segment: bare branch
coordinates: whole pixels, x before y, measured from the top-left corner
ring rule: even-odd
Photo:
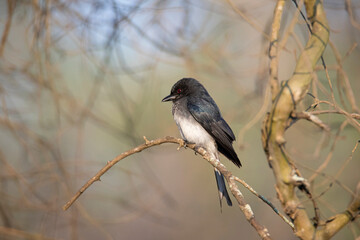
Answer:
[[[358,113],[360,113],[359,107],[357,106],[355,97],[350,83],[348,75],[346,73],[343,68],[343,60],[338,50],[334,44],[330,41],[329,40],[329,44],[333,51],[337,62],[338,64],[337,74],[338,76],[338,81],[342,81],[343,83],[346,96],[351,106],[352,111]],[[341,89],[339,88],[338,90],[340,94]]]
[[[105,167],[104,167],[94,176],[72,197],[70,201],[69,201],[63,206],[63,210],[67,210],[80,196],[83,192],[95,182],[100,180],[101,176],[107,172],[111,167],[121,160],[135,153],[141,152],[143,150],[153,146],[159,145],[165,143],[177,143],[181,146],[185,145],[184,141],[181,139],[171,137],[167,137],[160,139],[149,141],[144,136],[145,143],[137,147],[123,153],[119,155],[115,158],[107,163]]]
[[[282,214],[281,214],[275,206],[263,196],[259,194],[249,185],[244,181],[243,180],[238,178],[239,177],[235,177],[235,180],[240,183],[252,193],[259,198],[265,203],[271,207],[275,213],[281,217],[284,221],[286,223],[294,230],[295,230],[294,224],[290,221]]]
[[[276,5],[275,7],[272,28],[270,43],[269,49],[270,65],[270,78],[269,82],[270,82],[272,97],[273,102],[275,98],[279,91],[278,69],[278,55],[279,33],[281,24],[281,20],[283,12],[284,6],[286,2],[285,0],[278,0]]]
[[[284,145],[286,141],[284,135],[286,129],[291,119],[289,118],[294,111],[297,103],[301,101],[308,90],[311,82],[313,70],[316,64],[320,58],[325,48],[329,38],[329,30],[323,6],[321,1],[307,0],[305,4],[307,15],[312,25],[312,34],[298,60],[293,75],[289,81],[284,82],[278,92],[273,98],[273,105],[271,111],[264,120],[262,131],[262,137],[264,149],[273,172],[276,179],[276,189],[280,200],[286,212],[294,222],[296,230],[296,235],[302,239],[311,239],[314,232],[314,227],[310,220],[307,213],[295,193],[295,188],[298,187],[310,195],[310,192],[306,185],[294,180],[302,177],[290,157],[285,151]],[[279,31],[277,28],[272,31]]]
[[[266,227],[259,224],[256,220],[253,212],[249,204],[246,203],[242,194],[236,184],[237,178],[229,171],[226,168],[219,160],[210,157],[210,156],[204,149],[193,144],[186,146],[191,149],[198,153],[213,166],[219,170],[223,174],[229,185],[230,190],[238,202],[238,205],[240,209],[244,214],[249,223],[253,226],[259,235],[263,239],[271,239],[270,235]],[[145,143],[140,145],[137,147],[123,153],[119,155],[108,163],[86,183],[81,188],[63,207],[63,210],[67,210],[81,195],[88,188],[95,182],[100,180],[101,176],[107,172],[114,165],[121,160],[133,154],[140,152],[145,149],[165,143],[174,143],[179,144],[179,148],[185,146],[184,140],[179,138],[176,138],[168,136],[164,138],[155,139],[150,141],[144,136]]]
[[[248,23],[255,29],[263,35],[264,37],[265,38],[269,40],[270,38],[263,30],[261,26],[252,19],[251,19],[240,9],[231,1],[233,0],[227,0],[228,4],[232,7],[234,11],[238,14]]]
[[[326,221],[325,226],[318,231],[316,233],[316,239],[329,239],[345,226],[345,225],[351,221],[355,220],[355,218],[359,215],[360,211],[360,183],[359,181],[356,188],[355,195],[352,200],[348,207],[345,211],[330,218]]]
[[[19,239],[38,240],[52,240],[55,238],[49,238],[37,233],[31,233],[26,231],[8,227],[0,226],[0,236],[12,238],[10,239]]]
[[[14,8],[15,10],[16,1],[9,0],[7,1],[8,11],[8,17],[5,26],[5,30],[4,28],[3,34],[1,38],[0,47],[0,57],[4,56],[3,55],[3,54],[10,30],[11,25],[13,16]]]
[[[344,112],[343,111],[335,110],[318,110],[320,111],[315,111],[311,112],[312,115],[329,114],[335,113],[336,114],[344,114]],[[350,113],[350,116],[355,119],[358,120],[360,120],[360,114],[354,113]]]
[[[299,119],[305,119],[315,124],[316,125],[320,128],[328,132],[330,131],[330,127],[324,123],[316,116],[309,112],[297,112],[299,113],[294,113],[293,112],[292,117]]]

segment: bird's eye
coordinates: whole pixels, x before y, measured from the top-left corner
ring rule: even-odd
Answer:
[[[179,95],[182,91],[183,90],[179,88],[178,90],[177,88],[177,92]]]

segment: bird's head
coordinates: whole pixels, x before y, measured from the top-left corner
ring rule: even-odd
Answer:
[[[184,97],[194,94],[196,94],[202,91],[206,91],[204,87],[196,80],[192,78],[184,78],[175,83],[171,90],[170,95],[166,96],[162,101],[162,102],[171,101],[176,101]]]

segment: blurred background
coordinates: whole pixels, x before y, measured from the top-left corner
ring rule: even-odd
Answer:
[[[171,143],[154,147],[120,161],[85,192],[69,210],[63,212],[62,207],[78,189],[109,161],[119,154],[144,142],[143,135],[150,140],[170,135],[180,137],[171,113],[171,104],[161,102],[176,81],[184,77],[194,77],[203,83],[222,111],[223,116],[233,129],[237,139],[234,145],[243,165],[239,170],[224,157],[222,162],[237,176],[243,179],[281,210],[274,186],[274,178],[262,148],[260,132],[261,123],[270,105],[268,83],[268,51],[273,11],[276,1],[154,0],[111,0],[101,1],[39,0],[29,1],[1,0],[0,8],[0,239],[240,239],[258,239],[257,234],[236,206],[220,209],[213,169],[207,162],[188,149],[175,150],[179,147]],[[322,221],[346,209],[360,176],[359,148],[352,153],[360,133],[340,115],[326,114],[319,117],[332,128],[328,134],[305,120],[298,121],[287,132],[287,149],[305,177],[310,177],[325,160],[328,164],[314,180],[313,193],[319,204]],[[338,104],[347,111],[354,112],[344,92],[344,78],[348,79],[355,96],[355,102],[359,105],[360,77],[360,2],[356,0],[326,0],[325,7],[331,31],[330,39],[334,47],[328,46],[324,55]],[[280,53],[279,72],[280,81],[290,79],[297,58],[309,36],[306,25],[292,2],[288,1],[284,13],[281,31],[283,49]],[[274,239],[296,239],[291,230],[271,209],[247,190],[240,186],[247,202],[251,205],[258,221],[267,227]],[[330,100],[329,85],[320,63],[310,91],[321,100]],[[360,233],[360,223],[358,218],[339,232],[334,239],[355,239]],[[313,103],[313,99],[307,95],[298,110],[304,110]],[[300,191],[300,197],[313,217],[312,205]],[[316,109],[323,110],[330,107],[321,105]]]

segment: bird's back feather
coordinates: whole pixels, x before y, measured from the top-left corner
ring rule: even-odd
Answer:
[[[236,153],[233,148],[232,143],[235,139],[234,134],[229,126],[226,122],[222,117],[218,108],[214,101],[206,91],[205,97],[203,93],[202,98],[195,98],[189,95],[187,102],[187,106],[189,111],[196,121],[200,123],[203,128],[213,137],[217,145],[219,151],[230,160],[237,166],[240,167],[241,163]]]

